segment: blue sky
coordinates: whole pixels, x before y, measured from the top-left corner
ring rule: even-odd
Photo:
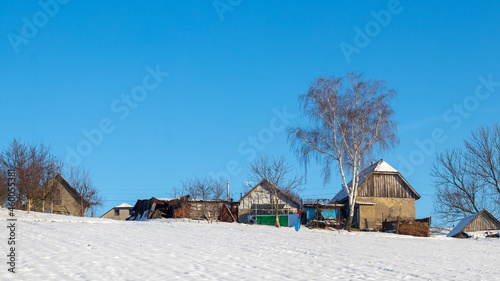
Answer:
[[[401,145],[378,156],[374,160],[382,158],[398,170],[423,197],[417,201],[417,218],[432,215],[433,187],[429,173],[436,154],[447,148],[459,146],[472,129],[499,121],[500,42],[500,4],[495,1],[468,2],[444,1],[436,2],[404,1],[351,2],[315,1],[147,1],[41,1],[1,1],[0,6],[0,93],[1,97],[0,146],[5,146],[15,138],[30,142],[50,144],[55,155],[81,164],[90,170],[98,187],[107,200],[98,215],[123,202],[134,204],[137,199],[171,196],[171,189],[187,177],[229,174],[233,195],[237,200],[248,177],[247,168],[254,151],[275,155],[283,154],[297,166],[297,173],[305,173],[289,145],[284,127],[307,124],[299,109],[298,97],[306,91],[311,80],[325,74],[342,75],[348,71],[364,72],[367,77],[386,80],[389,87],[398,90],[398,99],[393,103]],[[331,198],[340,188],[340,177],[333,177],[331,183],[324,185],[319,167],[311,165],[308,170],[306,187],[302,195],[306,198]],[[348,45],[357,50],[349,55],[340,47]],[[67,151],[75,151],[82,158],[77,161]]]

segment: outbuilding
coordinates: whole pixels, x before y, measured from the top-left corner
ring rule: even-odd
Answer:
[[[471,236],[467,233],[479,231],[492,230],[500,230],[500,224],[499,220],[494,217],[490,212],[485,209],[475,214],[470,215],[461,220],[450,232],[447,236],[449,237],[462,238],[467,238]]]

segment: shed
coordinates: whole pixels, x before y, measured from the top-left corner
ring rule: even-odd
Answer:
[[[450,237],[461,238],[465,238],[469,237],[466,232],[471,232],[487,230],[500,230],[500,224],[499,220],[494,217],[490,212],[485,209],[475,214],[470,215],[461,220],[450,232],[447,236]]]
[[[238,222],[238,206],[239,202],[235,202],[231,199],[230,201],[222,200],[212,200],[194,199],[189,200],[191,208],[190,214],[190,218],[195,219],[205,219],[209,221],[216,220],[216,219],[225,222]]]

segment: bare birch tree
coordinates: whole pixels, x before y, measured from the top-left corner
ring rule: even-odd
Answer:
[[[301,191],[303,181],[303,177],[293,173],[294,171],[293,165],[288,163],[283,155],[279,157],[270,157],[267,155],[261,155],[250,164],[250,181],[259,182],[263,179],[266,179],[278,188],[280,190],[274,189],[271,190],[273,198],[272,204],[276,218],[276,226],[280,228],[279,217],[279,199],[282,194],[284,194],[300,204],[300,197],[297,193]]]
[[[289,140],[306,167],[312,156],[323,168],[324,183],[330,182],[333,165],[338,165],[344,188],[348,195],[348,216],[345,228],[350,231],[354,212],[361,169],[370,156],[374,149],[385,150],[395,146],[398,142],[396,124],[393,120],[394,114],[390,104],[397,94],[395,90],[388,89],[384,81],[366,79],[363,74],[351,72],[342,77],[327,76],[316,79],[311,85],[307,93],[300,97],[301,105],[304,113],[309,119],[312,124],[308,127],[289,128]],[[349,176],[351,184],[347,185]]]
[[[438,155],[432,169],[431,174],[434,178],[435,192],[435,211],[444,224],[453,223],[468,215],[476,213],[485,208],[496,214],[500,214],[500,127],[498,123],[490,127],[483,126],[472,132],[469,138],[464,141],[464,148],[457,148],[446,151]]]

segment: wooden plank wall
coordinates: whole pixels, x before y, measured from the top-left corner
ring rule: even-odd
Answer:
[[[470,231],[491,230],[495,230],[500,229],[500,225],[495,221],[488,215],[484,213],[479,215],[474,219],[465,227],[463,231],[466,232]]]
[[[363,197],[374,197],[397,198],[416,198],[415,194],[411,190],[409,186],[404,182],[398,174],[378,174],[374,173],[369,176],[361,185],[358,192],[358,196]]]

